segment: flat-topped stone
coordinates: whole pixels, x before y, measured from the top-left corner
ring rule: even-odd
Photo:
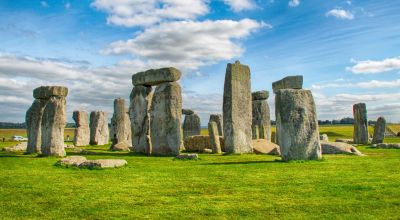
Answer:
[[[265,100],[269,98],[269,92],[265,90],[260,90],[262,91],[257,91],[252,93],[252,100]]]
[[[115,168],[124,166],[128,164],[126,160],[122,159],[100,159],[96,160],[88,160],[80,164],[79,167],[84,168]]]
[[[273,91],[275,94],[278,90],[283,89],[302,89],[303,81],[303,76],[299,75],[295,75],[297,76],[289,76],[277,81],[272,83]]]
[[[57,86],[41,86],[33,90],[33,97],[37,99],[48,99],[53,96],[60,97],[66,97],[68,94],[68,89],[67,87]]]
[[[155,69],[151,69],[146,71],[135,73],[137,74],[132,75],[132,84],[136,86],[137,85],[141,85],[152,86],[160,84],[166,82],[174,82],[179,80],[181,76],[181,72],[177,69],[173,67],[169,67],[167,68]]]
[[[190,115],[194,114],[194,111],[190,109],[182,109],[182,114],[186,115]]]

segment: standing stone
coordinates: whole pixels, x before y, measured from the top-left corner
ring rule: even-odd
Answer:
[[[383,143],[385,137],[386,125],[386,121],[384,117],[380,117],[377,119],[377,123],[375,124],[373,136],[372,143],[374,144]]]
[[[219,136],[223,136],[223,118],[221,114],[211,114],[209,120],[209,122],[213,122],[213,121],[217,123],[218,130],[218,134]]]
[[[156,87],[152,100],[150,115],[150,129],[152,148],[152,154],[165,155],[178,155],[181,145],[182,140],[181,135],[182,102],[181,87],[177,82],[167,82],[161,84]]]
[[[42,99],[36,99],[26,113],[27,137],[28,136],[27,148],[27,152],[28,154],[39,153],[41,152],[41,125],[43,113],[47,101]]]
[[[113,136],[111,138],[114,146],[115,145],[119,143],[123,143],[127,145],[131,145],[132,142],[131,137],[131,130],[130,119],[125,106],[125,100],[121,98],[119,98],[114,100],[114,111],[112,119],[112,132]]]
[[[41,127],[42,127],[41,134],[41,151],[42,155],[49,156],[64,156],[66,155],[64,147],[64,129],[66,125],[66,99],[63,97],[58,97],[52,96],[48,101],[44,109]]]
[[[212,121],[208,123],[208,129],[210,140],[210,141],[212,148],[212,152],[215,153],[219,154],[223,151],[221,151],[221,147],[219,138],[218,127],[216,122]]]
[[[76,127],[74,134],[74,138],[73,142],[75,146],[85,146],[89,145],[90,139],[90,138],[89,117],[87,112],[85,111],[74,111],[73,114],[73,120],[75,121]]]
[[[356,144],[368,144],[369,139],[368,128],[367,112],[365,103],[360,103],[353,105],[354,124],[353,143]]]
[[[307,90],[287,89],[281,89],[276,92],[276,121],[277,137],[283,161],[296,160],[314,160],[321,159],[321,150],[317,117],[315,103],[311,91]]]
[[[194,114],[186,115],[185,116],[185,117],[183,125],[183,134],[184,138],[191,136],[198,135],[200,135],[201,131],[201,127],[200,118],[197,114],[193,113]]]
[[[259,127],[258,125],[253,125],[252,128],[252,139],[255,140],[256,140],[260,138],[259,135],[260,134]]]
[[[227,64],[224,87],[223,106],[223,123],[224,133],[225,149],[227,153],[252,153],[252,115],[251,92],[250,70],[248,66],[240,64],[237,60],[234,64]]]
[[[136,85],[132,90],[130,97],[130,107],[129,109],[131,120],[132,144],[134,151],[138,153],[151,154],[150,128],[150,114],[151,102],[153,94],[151,86],[146,86]]]
[[[108,123],[107,114],[106,112],[98,111],[92,111],[90,115],[90,144],[93,145],[103,145],[108,144],[109,140],[109,134]]]
[[[267,100],[269,96],[269,92],[267,91],[259,91],[257,92],[253,92],[252,95],[252,126],[258,126],[259,130],[259,134],[258,135],[260,139],[266,139],[267,141],[271,141],[271,130],[270,113],[270,109]]]

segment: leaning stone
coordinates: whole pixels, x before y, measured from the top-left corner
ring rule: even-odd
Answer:
[[[379,143],[378,145],[377,143],[377,148],[392,149],[400,149],[400,143]]]
[[[185,138],[190,136],[199,135],[200,135],[201,131],[201,127],[200,118],[197,114],[192,114],[188,115],[185,115],[183,126],[183,137]]]
[[[385,137],[386,125],[386,121],[384,117],[380,117],[377,119],[377,123],[375,124],[373,136],[372,143],[375,144],[379,143],[383,143]]]
[[[130,106],[129,110],[130,114],[132,139],[132,145],[135,152],[140,153],[151,155],[150,125],[150,114],[151,102],[153,94],[151,86],[142,86],[138,85],[133,88],[130,97]]]
[[[279,146],[275,144],[264,139],[259,139],[257,140],[253,140],[253,149],[254,153],[259,154],[280,155],[280,153]]]
[[[273,86],[273,91],[275,94],[278,90],[283,89],[302,89],[303,81],[303,76],[299,75],[295,75],[297,76],[289,76],[282,79],[278,81],[274,82],[273,81],[272,88]]]
[[[74,133],[74,138],[73,142],[75,146],[85,146],[89,145],[90,137],[89,118],[88,113],[85,111],[74,111],[73,114],[73,120],[75,121],[76,127]]]
[[[368,126],[367,112],[365,103],[360,103],[353,105],[354,125],[353,142],[356,144],[368,144],[369,141]]]
[[[109,134],[108,123],[107,114],[106,112],[98,111],[92,111],[90,115],[90,144],[93,145],[104,145],[109,143]]]
[[[43,114],[44,109],[47,102],[46,100],[36,99],[26,113],[26,120],[27,132],[28,139],[27,148],[27,153],[30,154],[36,153],[40,153],[41,149],[41,126]]]
[[[176,159],[185,160],[195,160],[199,159],[198,154],[179,154],[181,155],[177,155],[176,158]]]
[[[280,146],[283,161],[296,160],[314,160],[321,159],[321,148],[319,138],[319,133],[316,109],[313,97],[311,91],[307,90],[287,89],[281,89],[276,92],[276,124],[278,145]]]
[[[194,114],[194,111],[190,109],[182,109],[182,114],[186,115],[190,115]]]
[[[269,92],[265,90],[261,90],[263,91],[257,91],[252,93],[252,100],[265,100],[269,98]]]
[[[222,152],[221,149],[220,140],[218,132],[218,127],[216,122],[209,122],[208,124],[208,128],[210,143],[212,148],[211,148],[213,153],[215,153],[219,154]]]
[[[157,86],[153,95],[150,114],[151,115],[150,122],[150,129],[152,148],[152,154],[165,155],[178,155],[180,150],[182,138],[181,137],[182,100],[181,86],[176,82],[167,82]]]
[[[126,160],[122,159],[99,159],[97,160],[88,160],[80,164],[79,167],[84,168],[91,168],[89,169],[96,168],[116,168],[124,166],[128,164]]]
[[[209,120],[209,122],[215,122],[217,123],[218,131],[219,136],[223,136],[223,118],[221,114],[211,114]]]
[[[327,134],[321,134],[320,137],[320,141],[327,141],[328,143],[329,139]]]
[[[64,156],[66,155],[64,147],[64,130],[66,123],[66,100],[64,97],[60,97],[52,96],[48,101],[44,110],[42,120],[41,129],[41,154],[45,156]]]
[[[349,144],[341,142],[335,142],[321,141],[322,154],[341,154],[345,153],[352,154],[359,156],[364,156],[357,148]]]
[[[112,122],[113,132],[110,132],[114,135],[111,137],[113,145],[116,144],[123,142],[127,145],[131,145],[132,144],[131,135],[131,124],[130,119],[125,106],[125,100],[121,98],[119,98],[114,100],[114,111],[112,119]]]
[[[65,98],[68,94],[68,88],[60,86],[42,86],[33,90],[33,97],[36,99],[48,99],[53,96],[61,98]]]
[[[258,138],[263,139],[267,139],[265,140],[271,141],[271,130],[270,113],[270,109],[267,100],[253,100],[252,103],[252,127],[258,126]],[[253,132],[253,137],[254,139],[255,135]]]
[[[69,156],[62,159],[57,162],[58,165],[69,166],[78,166],[87,161],[87,159],[85,157],[81,156]]]
[[[241,65],[239,61],[237,61],[233,64],[227,64],[224,87],[223,104],[223,119],[224,133],[225,149],[227,153],[252,153],[252,114],[251,91],[250,71],[249,67],[245,65]]]
[[[27,149],[28,143],[26,142],[21,142],[12,147],[6,147],[2,149],[3,151],[10,152],[17,152],[26,151]]]
[[[168,82],[174,82],[179,80],[181,76],[181,72],[177,69],[172,67],[168,67],[170,68],[152,69],[142,72],[137,73],[132,76],[132,82],[134,86],[140,85],[151,86],[152,86]]]

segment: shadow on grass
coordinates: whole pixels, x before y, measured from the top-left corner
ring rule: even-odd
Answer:
[[[277,160],[267,161],[239,161],[223,162],[217,162],[202,164],[205,165],[235,165],[250,164],[254,164],[271,163],[284,163],[286,162],[281,160],[275,159]]]

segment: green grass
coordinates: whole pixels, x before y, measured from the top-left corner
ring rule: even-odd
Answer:
[[[87,155],[88,159],[109,158],[119,158],[128,160],[128,165],[117,169],[91,170],[54,166],[58,158],[41,158],[29,155],[0,152],[0,219],[131,219],[135,218],[202,219],[226,219],[230,218],[263,219],[318,219],[322,218],[349,219],[398,219],[400,215],[400,174],[399,170],[400,158],[400,150],[392,149],[376,149],[365,146],[359,146],[360,150],[368,156],[364,157],[345,155],[325,155],[323,161],[280,162],[279,157],[266,155],[220,155],[200,154],[201,161],[185,161],[175,160],[171,157],[150,157],[126,153],[108,151],[108,146],[89,146],[85,148],[98,153],[98,155]],[[342,138],[350,138],[348,131],[338,127],[320,127],[327,132],[333,132]],[[1,148],[11,143],[0,143]],[[71,150],[67,150],[69,155],[75,155]]]

